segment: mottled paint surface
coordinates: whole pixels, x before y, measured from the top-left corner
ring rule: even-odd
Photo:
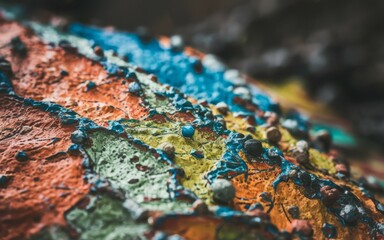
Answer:
[[[6,226],[0,235],[3,239],[38,237],[54,238],[59,234],[69,238],[90,239],[96,238],[109,239],[150,238],[155,236],[176,234],[187,239],[235,239],[274,238],[288,234],[299,234],[292,231],[293,218],[287,210],[294,205],[299,209],[298,219],[310,221],[315,238],[322,238],[330,228],[340,239],[378,237],[383,236],[383,206],[359,183],[340,173],[334,152],[322,152],[310,147],[308,163],[303,164],[294,156],[295,144],[300,139],[292,136],[308,134],[308,119],[298,114],[283,114],[270,97],[250,84],[239,83],[241,76],[235,76],[219,63],[207,61],[206,56],[191,56],[183,51],[175,51],[168,45],[155,39],[146,44],[135,34],[109,31],[75,24],[65,33],[34,23],[28,23],[34,33],[14,22],[1,22],[0,30],[1,55],[12,65],[13,76],[0,71],[1,107],[1,147],[0,174],[6,176],[4,186],[0,190],[1,213],[5,213],[7,218],[1,219],[1,226]],[[235,199],[226,205],[213,199],[210,185],[218,178],[230,179],[236,190]],[[283,136],[278,143],[268,142],[267,133],[272,112],[277,114],[283,124],[274,123]],[[320,191],[321,187],[332,187],[341,193],[333,206],[326,205]],[[244,148],[245,142],[252,139],[263,141],[261,156],[251,156]],[[173,159],[160,150],[161,143],[171,143],[175,150]],[[27,52],[21,56],[11,43],[15,36],[19,38]],[[208,204],[208,209],[200,212],[190,208],[198,198]],[[213,104],[225,101],[230,111],[224,115]],[[30,159],[23,163],[14,157],[22,149]],[[104,50],[102,55],[94,52],[95,44]],[[137,65],[156,76],[145,73],[133,65]],[[194,131],[183,134],[185,125]],[[265,209],[254,212],[250,211],[254,206]],[[26,170],[28,178],[19,173]],[[26,219],[23,223],[17,220],[22,217]],[[196,99],[208,101],[199,103]]]

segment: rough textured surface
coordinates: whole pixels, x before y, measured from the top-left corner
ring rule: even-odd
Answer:
[[[168,39],[144,41],[134,34],[115,32],[74,24],[64,33],[36,23],[26,23],[32,30],[17,23],[4,21],[0,25],[0,49],[1,61],[10,64],[13,74],[0,68],[1,149],[0,175],[5,176],[0,189],[0,212],[6,231],[0,231],[0,238],[29,237],[53,239],[60,235],[81,239],[100,238],[111,239],[177,237],[188,239],[243,239],[289,237],[311,238],[336,237],[342,239],[356,238],[360,239],[383,237],[383,206],[362,182],[351,179],[348,165],[324,138],[309,139],[307,119],[299,113],[286,113],[266,94],[255,86],[246,83],[245,77],[226,68],[214,59],[182,46],[175,47]],[[212,184],[219,179],[224,179],[235,187],[235,193],[224,201],[214,196],[216,189]],[[162,151],[164,142],[174,146],[174,156]],[[298,141],[304,139],[310,143],[310,149],[295,146]],[[271,127],[280,134],[279,139],[267,135]],[[223,102],[229,107],[224,112],[221,103],[218,109],[213,105]],[[147,74],[144,70],[157,75]]]
[[[66,217],[68,223],[76,229],[80,233],[79,238],[80,239],[138,239],[137,236],[141,236],[149,228],[144,224],[135,224],[134,221],[123,207],[120,201],[104,195],[98,196],[88,196],[90,203],[85,207],[75,207]],[[89,209],[94,209],[90,213]]]
[[[0,94],[0,101],[0,171],[9,179],[5,189],[0,189],[0,237],[8,239],[24,238],[36,233],[48,224],[53,224],[65,226],[64,213],[88,192],[89,186],[82,179],[84,172],[81,167],[82,156],[68,155],[67,150],[71,143],[70,136],[75,126],[63,126],[58,119],[36,108],[24,106],[22,102]],[[16,160],[15,156],[18,150],[23,150],[28,156],[28,160],[21,162]]]

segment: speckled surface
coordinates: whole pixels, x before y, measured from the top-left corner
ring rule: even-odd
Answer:
[[[374,239],[383,237],[384,207],[363,184],[350,178],[348,163],[342,160],[334,149],[329,149],[325,138],[309,139],[309,119],[299,114],[285,114],[275,101],[257,87],[247,83],[243,75],[228,70],[210,56],[194,53],[188,48],[175,49],[166,38],[144,42],[135,34],[117,32],[74,24],[64,33],[47,26],[28,22],[24,25],[3,21],[0,25],[0,56],[11,65],[12,73],[0,69],[1,108],[0,175],[5,176],[0,189],[0,213],[7,217],[0,220],[0,238],[42,238],[53,239],[60,234],[68,238],[99,239],[156,238],[170,236],[188,239],[222,239],[287,238],[293,236],[301,238]],[[216,179],[228,179],[235,188],[235,197],[230,201],[221,201],[214,196],[212,185]],[[246,147],[251,138],[260,141],[262,148],[256,151]],[[281,135],[278,142],[267,134],[273,125]],[[310,150],[295,146],[296,142],[303,139],[309,142]],[[164,143],[171,144],[173,153],[162,151]],[[223,105],[214,105],[225,102],[229,110],[223,110]]]

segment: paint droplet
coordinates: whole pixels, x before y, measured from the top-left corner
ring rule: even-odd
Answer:
[[[256,155],[256,156],[261,154],[263,149],[261,141],[253,139],[249,139],[251,140],[247,140],[244,144],[244,148],[247,153],[252,155]]]
[[[358,210],[356,207],[350,204],[348,204],[344,206],[340,212],[340,216],[347,224],[351,224],[357,221],[359,217]]]
[[[64,77],[64,76],[68,76],[69,74],[67,71],[63,70],[61,70],[60,73],[60,75]]]
[[[195,130],[193,126],[191,125],[185,125],[187,126],[183,126],[182,129],[182,135],[185,137],[193,137]]]
[[[8,179],[6,175],[0,175],[0,188],[2,188],[6,187],[7,183],[8,183]]]
[[[216,179],[211,186],[211,188],[213,192],[213,197],[215,201],[219,203],[223,203],[228,204],[235,196],[235,189],[231,181],[224,179]]]
[[[99,46],[95,46],[93,49],[95,54],[100,57],[104,56],[104,54],[103,49]]]
[[[184,43],[182,37],[179,35],[175,35],[170,38],[170,47],[172,51],[179,52],[183,51],[184,47]]]
[[[21,150],[17,152],[15,156],[16,160],[22,162],[27,161],[29,158],[27,154],[23,151],[22,152]]]
[[[141,89],[141,87],[137,82],[134,82],[130,83],[128,87],[128,91],[131,93],[136,94],[140,93]]]
[[[165,143],[161,143],[158,147],[160,149],[166,154],[166,156],[170,158],[171,159],[173,159],[174,158],[175,150],[174,146],[171,143],[167,142],[163,142]]]
[[[296,219],[299,218],[299,214],[300,212],[298,207],[296,206],[290,206],[288,209],[288,213],[290,214],[292,218]]]
[[[71,140],[73,143],[80,144],[84,142],[87,136],[86,135],[83,131],[79,130],[75,130],[71,135]]]
[[[323,201],[326,204],[324,205],[331,206],[337,200],[338,200],[340,195],[340,191],[337,189],[330,186],[325,186],[321,188],[320,191]]]
[[[95,83],[91,81],[87,81],[86,84],[86,92],[87,92],[95,88],[96,88],[96,84]]]
[[[300,150],[301,151],[307,151],[309,147],[308,142],[304,140],[301,140],[296,143],[296,148]]]
[[[282,136],[282,135],[278,129],[279,128],[273,127],[269,127],[266,131],[266,136],[268,140],[272,143],[277,143],[281,140]]]
[[[192,208],[194,212],[195,213],[199,215],[203,215],[208,214],[210,213],[207,205],[203,200],[199,199],[197,200],[193,203]]]

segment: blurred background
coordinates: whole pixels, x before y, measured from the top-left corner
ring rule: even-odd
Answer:
[[[384,179],[384,95],[384,1],[380,0],[224,0],[217,1],[197,0],[107,0],[65,0],[61,1],[43,0],[13,0],[12,3],[21,3],[28,8],[31,17],[48,13],[63,16],[71,21],[102,26],[112,26],[118,30],[136,31],[139,26],[145,27],[154,35],[181,35],[187,44],[201,51],[215,54],[231,68],[236,68],[253,77],[278,93],[295,96],[284,96],[298,103],[303,102],[320,104],[326,106],[327,112],[344,125],[359,141],[351,148],[347,149],[350,158],[374,160],[374,166],[379,166],[375,173]],[[10,1],[0,1],[0,3],[10,3]]]

